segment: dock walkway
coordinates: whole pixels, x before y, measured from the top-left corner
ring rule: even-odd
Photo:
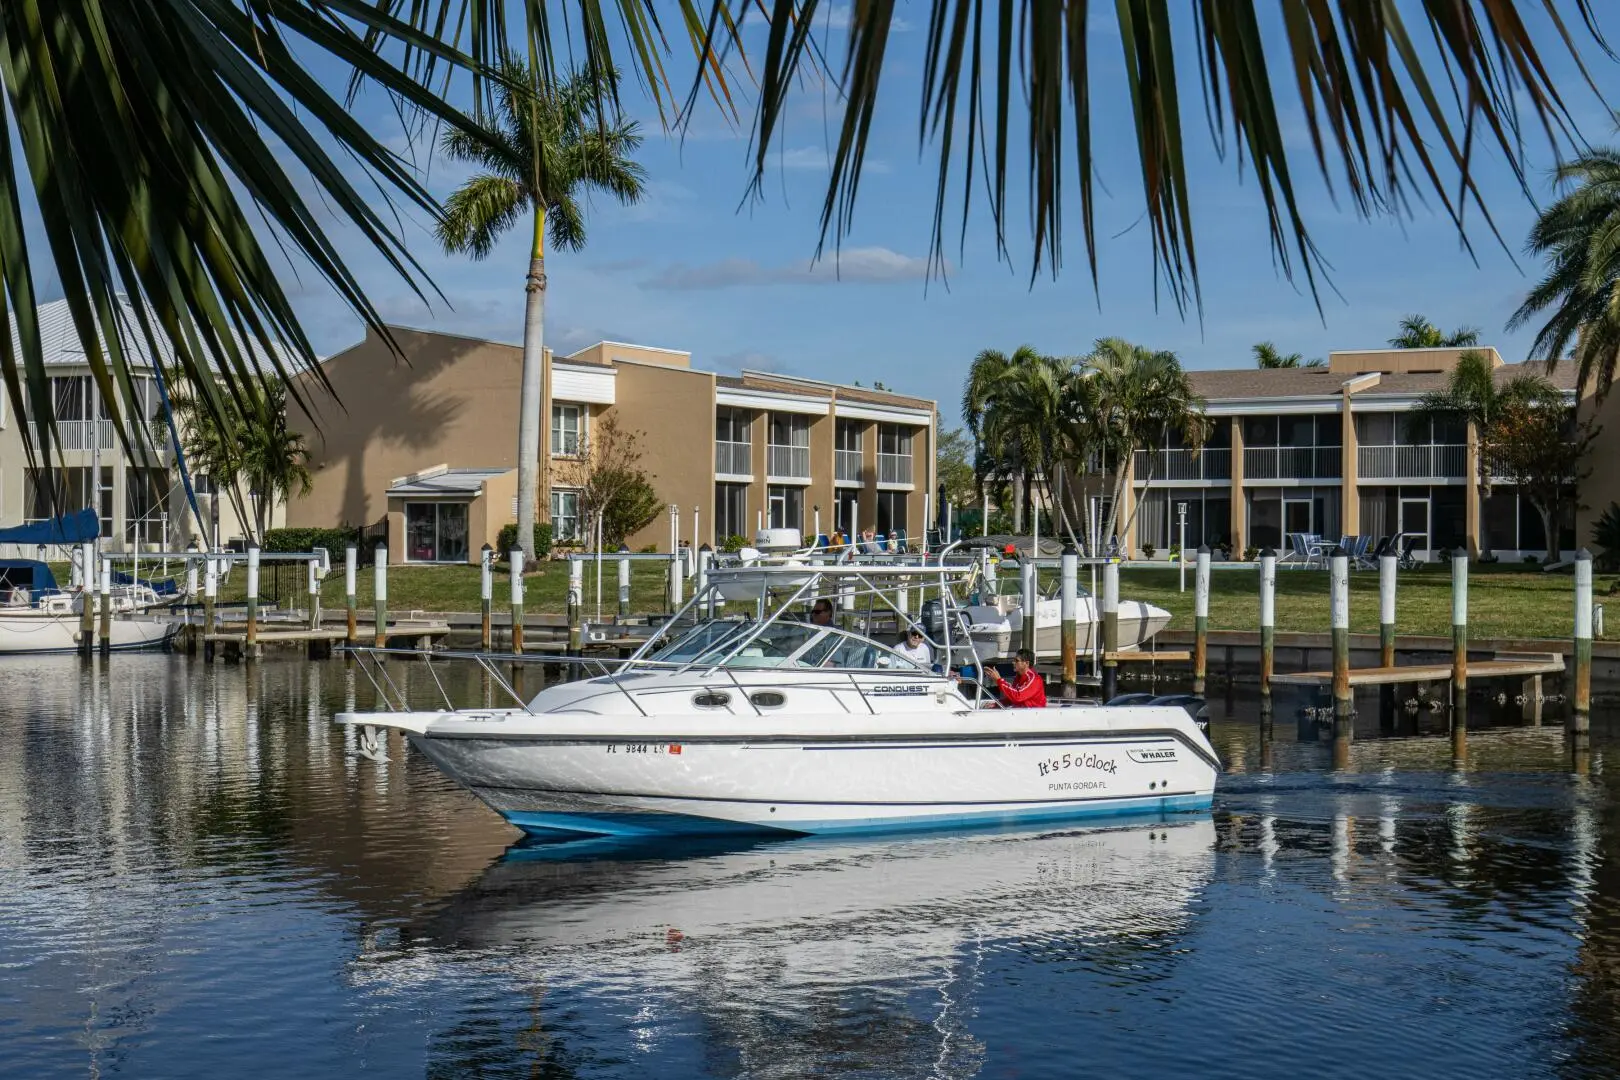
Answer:
[[[1468,679],[1502,677],[1530,677],[1565,671],[1563,655],[1554,653],[1520,655],[1498,654],[1491,660],[1468,660],[1466,672]],[[1450,680],[1453,672],[1451,663],[1400,665],[1392,667],[1354,668],[1348,672],[1350,686],[1380,686],[1404,683],[1445,682]],[[1273,684],[1326,687],[1332,685],[1333,673],[1330,669],[1321,671],[1275,674],[1270,677]]]

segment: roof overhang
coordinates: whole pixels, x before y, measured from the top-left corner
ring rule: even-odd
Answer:
[[[826,415],[832,403],[831,397],[789,394],[752,389],[728,387],[716,387],[716,405],[813,415]]]

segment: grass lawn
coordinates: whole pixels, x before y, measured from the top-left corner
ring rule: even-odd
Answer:
[[[1517,567],[1477,566],[1469,568],[1469,637],[1569,638],[1573,631],[1573,580],[1570,572],[1549,573]],[[1399,573],[1396,624],[1400,634],[1451,635],[1451,582],[1449,566],[1433,566]],[[1328,632],[1328,572],[1279,568],[1277,573],[1276,612],[1278,631]],[[1211,571],[1210,629],[1254,631],[1258,629],[1258,571],[1235,568]],[[1187,592],[1178,592],[1178,570],[1126,568],[1121,575],[1121,597],[1151,602],[1173,613],[1172,629],[1193,628],[1193,567],[1187,566]],[[1378,573],[1358,570],[1350,575],[1351,630],[1357,633],[1378,632]],[[1594,575],[1594,592],[1598,603],[1617,578],[1613,575]],[[1089,577],[1082,567],[1082,583]]]
[[[1570,572],[1545,573],[1516,566],[1477,566],[1470,568],[1470,637],[1567,638],[1572,634],[1573,584]],[[389,568],[389,607],[394,613],[413,610],[467,612],[479,611],[479,571],[473,566],[394,565]],[[1450,636],[1450,568],[1434,565],[1399,574],[1396,627],[1403,634]],[[1278,568],[1276,601],[1278,629],[1284,632],[1325,632],[1329,629],[1327,571]],[[1248,568],[1215,569],[1211,574],[1210,629],[1254,631],[1258,628],[1258,573]],[[1126,567],[1121,574],[1122,597],[1149,601],[1172,612],[1172,629],[1192,629],[1193,568],[1187,567],[1187,591],[1179,593],[1177,569]],[[567,562],[547,562],[526,576],[526,611],[562,615],[566,608]],[[638,614],[665,610],[666,563],[633,561],[631,611]],[[1357,634],[1378,632],[1378,573],[1360,570],[1351,574],[1351,627]],[[278,573],[269,563],[261,571],[261,598],[302,609],[305,589],[302,566],[283,565]],[[322,584],[322,603],[329,611],[343,608],[343,571],[338,565]],[[609,616],[617,609],[617,565],[603,561],[602,611]],[[246,566],[237,564],[219,592],[223,601],[240,601],[245,593]],[[363,612],[372,606],[373,572],[363,567],[357,578],[358,602]],[[509,581],[503,568],[494,581],[494,610],[508,611]],[[594,615],[596,591],[592,564],[586,564],[584,586],[586,613]],[[1600,604],[1618,576],[1596,574],[1593,590]],[[1616,630],[1603,638],[1620,639],[1620,598],[1616,598]],[[59,580],[68,580],[66,564],[55,567]],[[1081,567],[1081,584],[1089,582],[1089,570]]]

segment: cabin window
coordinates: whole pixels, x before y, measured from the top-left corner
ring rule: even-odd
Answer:
[[[785,695],[778,691],[760,691],[750,695],[750,700],[757,708],[776,708],[785,705]]]
[[[710,709],[724,708],[728,706],[730,701],[730,694],[719,691],[704,691],[693,696],[693,705],[699,708]]]

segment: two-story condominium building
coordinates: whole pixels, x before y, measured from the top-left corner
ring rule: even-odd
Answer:
[[[1211,433],[1200,453],[1177,443],[1138,450],[1131,461],[1130,506],[1122,508],[1121,522],[1136,514],[1129,538],[1134,553],[1149,544],[1162,552],[1179,541],[1178,510],[1185,503],[1188,545],[1229,543],[1235,554],[1249,547],[1284,549],[1288,534],[1418,536],[1420,555],[1462,547],[1478,553],[1482,526],[1492,550],[1504,558],[1544,553],[1547,545],[1540,516],[1511,480],[1495,480],[1489,499],[1481,491],[1477,433],[1458,421],[1414,422],[1410,414],[1426,393],[1441,389],[1463,349],[1336,351],[1322,368],[1207,370],[1189,371],[1195,389],[1206,401]],[[1494,349],[1486,348],[1499,384],[1525,371],[1546,374],[1540,365],[1505,365]],[[1563,364],[1551,377],[1575,405],[1574,366]],[[1561,547],[1574,547],[1574,519],[1566,522]]]
[[[89,507],[98,510],[103,549],[118,552],[180,549],[205,529],[223,545],[242,533],[228,499],[215,497],[208,477],[193,476],[198,495],[197,514],[192,513],[184,494],[153,366],[173,364],[172,354],[153,357],[127,298],[118,297],[125,328],[120,340],[130,367],[133,396],[119,402],[131,436],[127,445],[115,432],[112,411],[91,374],[88,357],[64,299],[47,303],[38,309],[45,365],[49,373],[51,405],[58,443],[49,461],[39,456],[41,415],[14,415],[8,396],[0,392],[0,527],[28,523]],[[30,441],[37,452],[31,464],[28,451]],[[13,350],[21,345],[12,326]]]
[[[679,507],[681,541],[719,546],[731,535],[751,538],[760,524],[822,532],[871,526],[881,533],[920,537],[934,476],[936,408],[928,399],[755,371],[731,377],[693,368],[688,352],[603,341],[570,355],[545,357],[543,412],[550,428],[542,443],[541,502],[559,542],[583,542],[578,485],[595,437],[608,419],[637,439],[643,467],[662,501]],[[407,362],[402,364],[376,335],[325,360],[323,370],[337,398],[306,376],[302,389],[313,416],[289,402],[289,426],[305,433],[313,450],[314,490],[289,505],[289,525],[374,525],[386,518],[391,560],[423,562],[476,562],[479,550],[515,519],[517,435],[521,350],[513,345],[420,330],[391,328]],[[628,540],[630,546],[669,546],[670,524],[663,516]]]

